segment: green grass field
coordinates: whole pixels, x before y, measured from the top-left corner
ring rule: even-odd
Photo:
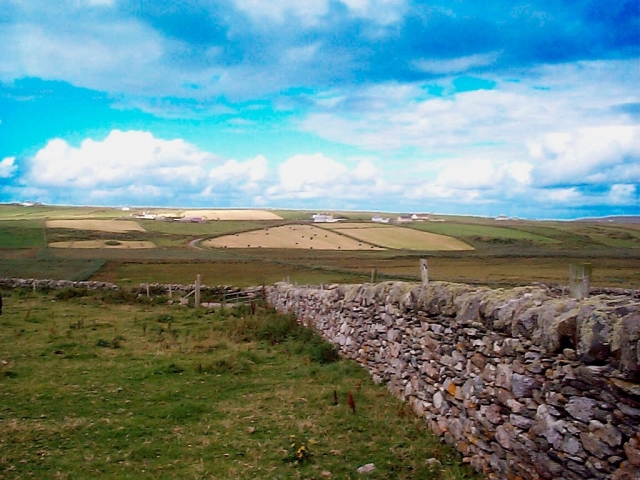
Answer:
[[[44,222],[40,220],[0,220],[0,249],[18,249],[40,247],[44,247]]]
[[[378,468],[367,479],[445,479],[482,478],[460,464],[460,457],[449,447],[443,446],[407,408],[391,397],[385,387],[373,385],[367,373],[353,362],[341,360],[331,362],[333,349],[308,331],[293,326],[290,319],[259,309],[254,316],[248,309],[207,312],[175,306],[129,303],[121,296],[99,293],[86,296],[74,290],[45,294],[22,291],[3,292],[5,302],[0,324],[0,478],[107,478],[154,479],[173,478],[218,479],[361,478],[356,468],[371,462]],[[348,392],[353,392],[357,410],[354,415],[344,401]],[[334,406],[334,390],[339,404]],[[435,458],[435,465],[426,461]]]
[[[287,279],[293,283],[306,284],[354,283],[367,281],[369,274],[365,272],[343,272],[332,269],[324,270],[301,266],[261,262],[257,260],[247,259],[243,261],[225,261],[170,263],[165,262],[159,263],[154,262],[140,263],[114,261],[109,263],[97,274],[91,277],[96,280],[112,282],[124,285],[135,285],[148,282],[190,284],[194,282],[197,274],[201,274],[203,284],[211,285],[231,285],[242,287],[266,284],[267,285]]]
[[[458,238],[485,239],[486,241],[497,240],[528,240],[539,244],[558,243],[555,239],[521,230],[516,228],[508,228],[496,226],[471,224],[464,224],[448,222],[416,222],[410,227],[420,230],[445,235],[449,235]]]

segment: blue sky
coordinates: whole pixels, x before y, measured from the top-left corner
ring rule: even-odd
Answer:
[[[1,0],[0,5],[0,202],[27,200],[62,204],[216,207],[267,207],[422,212],[539,218],[575,218],[587,216],[640,214],[640,5],[638,1],[541,0],[500,2],[381,0],[153,0]]]

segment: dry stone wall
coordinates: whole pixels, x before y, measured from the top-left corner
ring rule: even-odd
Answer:
[[[295,313],[301,322],[313,328],[369,371],[375,382],[387,382],[390,392],[410,404],[416,414],[424,418],[433,431],[458,448],[465,460],[490,478],[553,479],[640,479],[640,301],[635,294],[603,294],[580,300],[562,298],[548,288],[536,286],[502,290],[432,281],[426,288],[406,283],[392,283],[314,287],[299,287],[284,283],[267,288],[267,300],[281,312]]]
[[[123,288],[113,283],[96,281],[75,281],[67,280],[8,278],[0,278],[0,288],[34,288],[38,290],[60,290],[70,288],[77,288],[91,290],[118,290]],[[170,291],[177,294],[182,295],[188,294],[194,290],[195,284],[189,284],[187,285],[177,284],[148,283],[150,284],[140,284],[139,287],[132,287],[128,289],[140,294],[146,294],[148,285],[149,295],[165,295]],[[239,292],[252,293],[261,292],[262,286],[252,287],[242,289],[227,285],[212,286],[202,285],[199,290],[216,295],[220,295]]]

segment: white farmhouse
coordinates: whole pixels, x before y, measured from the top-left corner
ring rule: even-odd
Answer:
[[[332,214],[330,213],[319,213],[312,215],[313,222],[316,223],[334,223],[339,221],[338,219],[334,219]]]

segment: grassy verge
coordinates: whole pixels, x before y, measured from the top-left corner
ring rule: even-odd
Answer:
[[[266,478],[360,478],[356,468],[373,462],[378,469],[367,478],[461,479],[480,478],[459,464],[459,456],[445,446],[382,387],[373,384],[364,370],[352,362],[334,358],[333,348],[295,323],[264,308],[210,312],[174,306],[137,303],[113,293],[57,292],[46,295],[27,291],[5,292],[5,306],[0,322],[0,469],[1,478]],[[345,402],[348,392],[353,392],[357,409],[355,415]],[[334,406],[334,391],[339,401]]]

